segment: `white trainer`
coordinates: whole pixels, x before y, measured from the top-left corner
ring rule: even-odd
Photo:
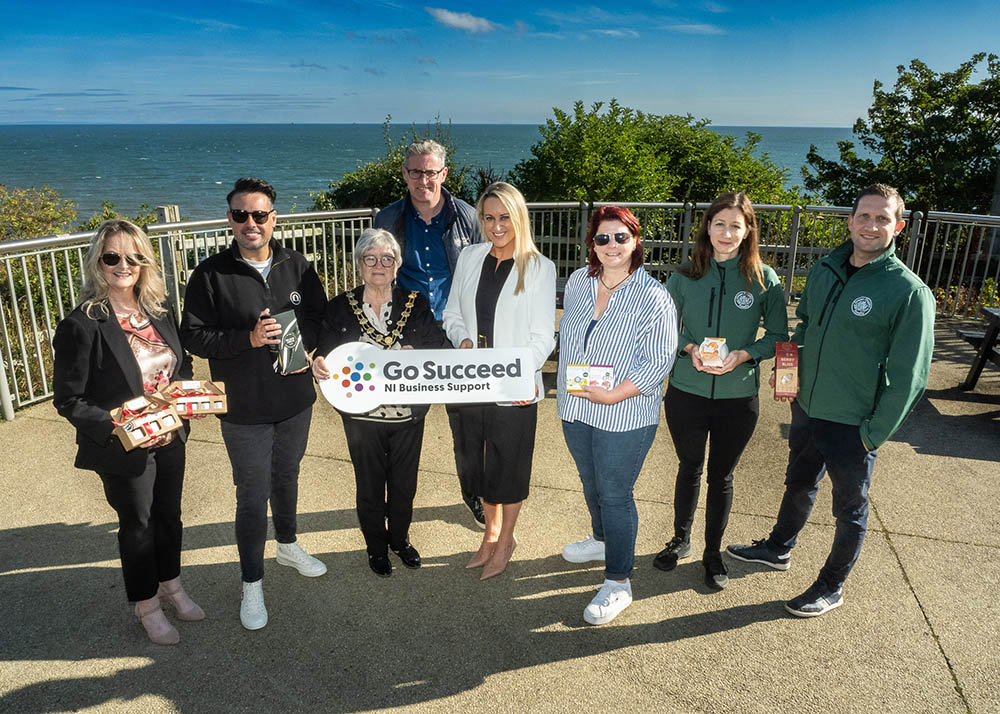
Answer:
[[[587,623],[594,625],[606,624],[611,621],[632,603],[632,594],[630,582],[621,583],[611,580],[605,580],[598,593],[584,611],[584,618]]]
[[[242,598],[240,610],[241,625],[248,630],[259,630],[266,626],[268,618],[263,596],[262,585],[262,579],[251,583],[242,582]]]
[[[293,567],[302,575],[308,577],[317,577],[327,573],[327,566],[321,561],[305,552],[303,548],[296,542],[286,544],[278,542],[277,547],[276,560],[281,565]]]
[[[571,543],[565,546],[562,551],[562,555],[565,560],[572,563],[580,563],[592,561],[605,561],[605,543],[595,539],[594,535],[588,535],[585,539]]]

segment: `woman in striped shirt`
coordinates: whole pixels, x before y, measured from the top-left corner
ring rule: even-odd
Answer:
[[[558,409],[568,447],[576,462],[592,524],[593,534],[563,548],[563,557],[570,562],[605,561],[605,581],[583,614],[589,624],[608,623],[633,601],[629,579],[632,574],[638,519],[632,490],[658,427],[664,380],[676,355],[677,319],[673,303],[665,288],[642,268],[643,256],[639,222],[629,209],[605,205],[592,214],[586,241],[589,252],[588,266],[575,271],[566,284],[560,334]]]

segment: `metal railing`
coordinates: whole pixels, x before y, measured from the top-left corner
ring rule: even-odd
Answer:
[[[14,410],[51,397],[52,340],[56,324],[75,307],[84,255],[93,232],[0,242],[0,411],[5,419],[12,419]],[[996,304],[1000,283],[1000,217],[914,211],[896,242],[897,255],[934,290],[941,315],[975,315],[980,304]],[[787,301],[800,291],[810,267],[849,236],[846,223],[850,208],[817,206],[757,205],[761,253],[782,280]],[[353,247],[362,230],[371,225],[376,209],[280,214],[273,236],[283,244],[303,253],[315,266],[330,296],[357,285],[352,259]],[[167,284],[168,294],[180,314],[184,287],[193,269],[202,259],[228,247],[233,237],[224,218],[218,220],[160,223],[148,227]],[[689,257],[695,231],[708,203],[627,203],[641,221],[647,271],[662,280]],[[551,202],[528,204],[538,249],[555,262],[560,286],[586,259],[584,239],[591,211],[602,203]]]

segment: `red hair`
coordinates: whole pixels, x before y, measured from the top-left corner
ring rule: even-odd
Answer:
[[[588,252],[588,277],[595,277],[600,274],[602,266],[594,248],[594,237],[601,222],[606,221],[618,221],[625,225],[635,240],[635,247],[632,253],[629,270],[630,274],[642,265],[644,252],[641,241],[641,230],[639,220],[629,209],[621,206],[608,205],[599,207],[592,213],[585,242]]]

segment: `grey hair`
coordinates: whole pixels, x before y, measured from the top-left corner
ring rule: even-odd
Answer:
[[[434,140],[428,139],[417,140],[408,145],[405,150],[404,167],[411,156],[432,155],[436,157],[444,168],[446,164],[446,148]]]
[[[354,253],[354,263],[356,271],[360,274],[363,256],[370,251],[380,248],[389,248],[395,257],[397,268],[402,264],[401,250],[398,242],[388,230],[377,228],[367,228],[362,233],[355,246]]]

